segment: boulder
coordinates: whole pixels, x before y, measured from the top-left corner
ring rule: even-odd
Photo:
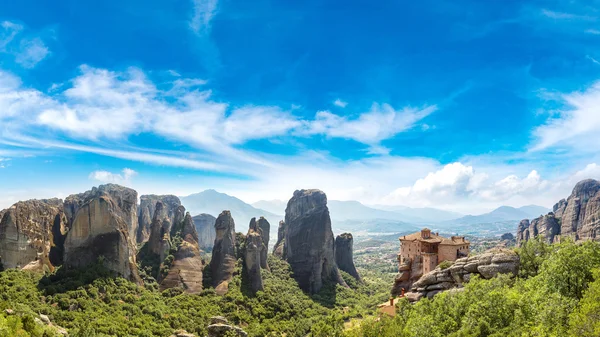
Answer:
[[[168,274],[161,280],[160,285],[161,290],[178,287],[183,289],[187,293],[194,294],[202,292],[202,277],[203,263],[198,245],[198,238],[193,220],[188,212],[182,222],[181,234],[182,240],[175,253],[173,261],[169,268]]]
[[[286,228],[284,245],[285,257],[291,267],[293,274],[301,289],[310,293],[315,293],[319,291],[325,282],[334,282],[346,286],[344,281],[335,262],[334,241],[326,194],[319,190],[312,189],[310,190],[296,190],[287,205],[285,219]]]
[[[495,277],[499,274],[510,274],[512,277],[518,275],[520,261],[519,256],[512,251],[508,250],[496,250],[498,249],[479,255],[459,259],[451,266],[445,269],[438,267],[432,271],[424,275],[412,284],[412,289],[406,295],[410,301],[416,301],[424,297],[431,298],[439,292],[463,287],[464,284],[469,282],[473,275],[478,275],[483,278],[488,279]]]
[[[284,250],[285,234],[287,226],[286,225],[284,221],[280,221],[279,223],[278,232],[278,236],[277,241],[273,249],[273,254],[282,258],[284,258]]]
[[[22,268],[30,270],[42,271],[46,270],[53,271],[54,267],[63,263],[64,238],[68,229],[67,225],[68,221],[64,213],[62,199],[49,199],[47,200],[33,200],[18,202],[8,209],[3,211],[0,220],[0,261],[4,268]]]
[[[202,214],[193,217],[194,224],[195,224],[198,235],[199,244],[199,248],[206,251],[211,251],[213,248],[216,235],[215,226],[216,218],[209,214],[202,213]]]
[[[236,243],[235,224],[230,211],[223,211],[216,220],[215,225],[216,236],[211,258],[210,267],[212,278],[212,282],[218,295],[222,295],[226,293],[228,289],[228,285],[233,276],[236,263]]]
[[[351,233],[344,233],[337,236],[335,242],[335,260],[340,270],[345,271],[353,277],[358,280],[360,280],[360,277],[355,267],[353,260],[353,237]]]
[[[139,214],[138,219],[138,229],[136,237],[137,244],[149,241],[151,233],[151,227],[155,212],[157,203],[161,202],[164,208],[165,216],[169,219],[171,223],[175,223],[175,211],[181,206],[181,202],[179,198],[173,195],[142,195],[140,198]]]
[[[110,184],[101,186],[71,199],[80,201],[72,226],[67,234],[64,246],[64,263],[67,268],[74,268],[85,267],[96,262],[102,255],[105,267],[119,275],[132,281],[141,284],[137,269],[135,240],[130,239],[130,235],[137,226],[133,224],[136,212],[137,191],[120,186]]]
[[[249,335],[240,328],[229,325],[227,319],[221,316],[211,317],[211,323],[208,327],[208,337],[229,337],[231,336],[246,337]]]

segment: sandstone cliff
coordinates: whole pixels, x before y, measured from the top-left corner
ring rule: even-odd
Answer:
[[[215,226],[216,218],[209,214],[203,213],[193,217],[193,220],[198,234],[199,246],[201,250],[209,251],[213,249],[214,243],[216,236]]]
[[[79,195],[69,197],[68,199],[77,201],[77,211],[65,241],[65,265],[71,268],[84,267],[96,262],[101,255],[106,267],[116,273],[137,283],[141,283],[137,270],[135,240],[131,239],[130,235],[135,235],[137,224],[135,220],[136,211],[137,191],[120,186],[111,184],[101,186]]]
[[[600,240],[600,181],[589,179],[577,183],[569,197],[560,201],[554,205],[552,212],[542,217],[535,219],[528,225],[525,220],[520,223],[517,232],[517,240],[520,245],[529,239],[539,235],[547,242],[557,241],[557,237],[570,237],[576,240]]]
[[[337,236],[335,242],[335,259],[337,266],[338,264],[339,269],[346,272],[356,279],[360,281],[360,277],[355,267],[353,260],[353,237],[351,233],[344,233]]]
[[[165,209],[166,217],[168,217],[171,223],[175,223],[175,213],[179,206],[181,206],[181,202],[179,198],[173,195],[142,195],[140,198],[140,204],[138,220],[137,243],[148,242],[151,232],[152,221],[156,210],[156,203],[160,201]]]
[[[254,217],[250,222],[249,230],[245,238],[245,249],[243,258],[244,258],[245,267],[250,285],[251,290],[255,292],[263,289],[263,282],[261,274],[261,269],[269,269],[267,262],[267,256],[268,252],[265,243],[266,239],[264,237],[265,233],[263,228],[268,230],[268,227],[261,227]]]
[[[342,285],[347,286],[343,280],[335,262],[334,249],[334,241],[326,195],[321,190],[297,190],[287,204],[285,219],[286,226],[284,248],[286,259],[290,264],[295,277],[301,289],[310,293],[315,293],[320,290],[324,282],[335,282]]]
[[[262,215],[257,221],[257,225],[260,229],[262,231],[261,234],[265,247],[268,249],[270,237],[270,224]]]
[[[50,199],[48,200],[33,200],[18,202],[8,209],[3,211],[0,220],[0,261],[4,268],[20,268],[32,270],[53,270],[55,266],[62,264],[64,237],[67,231],[67,219],[63,211],[63,205],[61,199]]]
[[[273,249],[273,254],[282,258],[285,258],[284,253],[285,232],[287,227],[284,221],[280,221],[279,223],[278,232],[278,236],[277,241]]]
[[[236,244],[235,223],[229,211],[223,211],[216,220],[215,224],[216,236],[211,258],[210,267],[212,279],[212,283],[218,295],[222,295],[227,292],[229,283],[233,276],[236,262]]]
[[[168,274],[161,280],[160,285],[161,290],[178,287],[182,288],[187,293],[198,293],[202,291],[202,277],[203,263],[198,245],[198,236],[191,216],[188,212],[182,222],[181,234],[176,234],[181,236],[182,240],[173,256],[174,257],[169,268]]]
[[[406,293],[407,298],[411,301],[416,301],[424,297],[431,298],[437,293],[454,288],[459,288],[469,281],[472,275],[478,275],[486,280],[495,277],[499,274],[509,274],[513,276],[517,275],[519,270],[520,262],[519,256],[512,251],[508,250],[501,250],[499,251],[489,252],[479,255],[458,259],[449,267],[443,270],[439,266],[434,270],[424,275],[416,282],[412,285],[411,292]]]

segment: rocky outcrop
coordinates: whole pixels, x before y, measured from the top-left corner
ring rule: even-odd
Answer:
[[[270,237],[270,224],[262,215],[257,221],[257,226],[262,230],[261,234],[264,244],[264,246],[268,249]],[[265,255],[266,257],[266,252]]]
[[[199,244],[199,248],[206,251],[211,251],[213,248],[216,235],[215,226],[216,218],[209,214],[202,213],[202,214],[193,217],[194,224],[195,224],[198,235]]]
[[[146,244],[147,250],[149,253],[159,257],[160,261],[163,261],[170,249],[170,232],[172,224],[168,212],[168,208],[159,200],[155,205],[155,210],[150,228],[150,234],[149,239]]]
[[[188,212],[182,222],[182,227],[180,233],[182,240],[173,256],[173,260],[169,268],[168,274],[161,280],[160,285],[161,290],[178,287],[183,289],[187,293],[198,293],[202,291],[202,277],[203,263],[198,245],[198,236],[192,218]]]
[[[331,226],[326,194],[319,190],[311,190],[297,190],[287,204],[285,219],[286,228],[284,245],[285,257],[291,266],[295,278],[301,289],[310,293],[315,293],[319,291],[325,282],[334,282],[346,286],[335,262],[334,247],[334,238]]]
[[[249,335],[240,328],[230,325],[229,324],[226,318],[220,316],[216,316],[211,318],[211,324],[207,327],[208,333],[208,337],[229,337],[231,336],[246,337]]]
[[[227,292],[229,283],[233,276],[236,262],[236,245],[235,224],[230,211],[223,211],[216,220],[215,224],[216,236],[211,258],[210,266],[212,282],[217,294],[222,295]]]
[[[547,242],[553,242],[562,237],[571,237],[576,240],[600,240],[600,181],[589,179],[577,183],[569,197],[561,200],[553,206],[553,212],[539,218],[532,220],[529,226],[523,220],[519,225],[517,233],[517,239],[520,245],[527,240],[539,235]]]
[[[76,200],[78,208],[70,229],[67,234],[64,246],[65,250],[65,265],[69,268],[85,267],[97,261],[102,256],[105,267],[114,272],[137,283],[141,283],[137,270],[135,240],[130,239],[130,235],[135,235],[137,224],[135,220],[137,195],[136,191],[117,185],[108,184],[98,187],[79,195],[70,197],[70,200]]]
[[[140,206],[138,219],[137,243],[143,243],[149,240],[151,233],[151,227],[156,208],[156,203],[161,202],[165,211],[165,216],[169,219],[171,223],[175,223],[175,214],[177,209],[181,206],[181,202],[179,198],[173,195],[144,195],[140,197]]]
[[[431,298],[439,292],[455,288],[459,288],[469,281],[472,275],[478,275],[485,279],[490,279],[500,274],[509,274],[513,276],[517,275],[519,270],[520,262],[519,256],[510,250],[499,250],[492,252],[487,252],[483,254],[475,256],[458,259],[449,267],[445,269],[438,267],[432,271],[424,275],[416,282],[412,285],[411,292],[406,294],[407,298],[412,301],[418,300],[424,297]]]
[[[420,279],[422,275],[423,266],[422,259],[418,258],[406,259],[402,260],[399,254],[398,257],[399,266],[398,273],[395,278],[391,293],[392,293],[392,296],[397,296],[401,294],[403,288],[406,292],[410,289],[411,285]]]
[[[250,287],[253,292],[256,292],[263,289],[263,282],[261,274],[261,269],[268,269],[267,258],[267,246],[265,245],[264,232],[253,217],[250,223],[249,230],[245,238],[245,248],[244,257],[245,269],[247,273]]]
[[[277,241],[273,249],[273,254],[282,258],[286,258],[284,256],[284,250],[285,234],[287,226],[286,225],[284,221],[280,221],[279,223],[278,232],[278,236]]]
[[[554,213],[550,212],[548,214],[535,219],[530,222],[527,219],[520,221],[517,236],[517,243],[519,246],[531,238],[540,237],[548,243],[554,243],[556,236],[560,234],[561,227],[558,219],[556,218]]]
[[[339,269],[346,272],[356,279],[360,281],[360,277],[355,267],[353,260],[353,237],[351,233],[344,233],[337,236],[335,242],[335,260],[337,265]]]
[[[64,239],[67,231],[67,219],[64,213],[62,199],[49,199],[47,200],[33,200],[18,202],[3,212],[0,221],[0,261],[4,268],[20,268],[39,271],[48,270],[52,271],[55,266],[62,264],[63,260]]]

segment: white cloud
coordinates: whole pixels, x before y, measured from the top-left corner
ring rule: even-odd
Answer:
[[[1,28],[0,33],[0,51],[4,51],[7,45],[13,41],[17,34],[18,34],[23,30],[23,26],[9,21],[3,21],[0,25]]]
[[[336,99],[333,103],[334,105],[339,107],[344,108],[346,107],[348,103],[338,98],[339,99]]]
[[[595,152],[600,150],[600,80],[582,92],[576,92],[560,95],[561,103],[565,104],[563,109],[559,110],[557,115],[552,115],[544,125],[538,127],[533,131],[534,141],[532,148],[533,151],[537,151],[557,147],[565,147],[574,148],[580,152]]]
[[[95,180],[104,183],[128,183],[134,177],[139,173],[133,170],[128,168],[124,168],[120,173],[114,173],[107,171],[100,170],[96,171],[90,173],[89,179]]]
[[[591,56],[590,55],[586,55],[586,58],[593,62],[594,63],[600,65],[600,62]]]
[[[571,13],[554,11],[546,9],[542,9],[541,12],[542,15],[552,19],[559,20],[583,20],[592,21],[596,19],[597,18],[586,15],[579,15]]]
[[[594,29],[588,29],[584,31],[586,32],[586,33],[594,35],[600,35],[600,30]]]
[[[196,33],[205,33],[209,32],[210,28],[210,23],[217,11],[218,0],[192,0],[193,4],[193,15],[191,20],[189,23],[190,28]]]
[[[15,61],[20,64],[25,68],[33,68],[40,62],[49,55],[50,52],[48,48],[40,38],[35,38],[33,39],[27,39],[21,40],[20,47],[20,51],[17,53]]]
[[[327,111],[321,111],[317,113],[314,121],[310,122],[306,131],[307,134],[323,134],[329,137],[352,139],[365,144],[377,147],[381,141],[392,137],[415,126],[421,120],[438,109],[435,105],[425,107],[421,109],[408,107],[398,111],[388,104],[379,104],[375,103],[368,112],[362,113],[355,119],[351,119],[345,116],[340,116]]]
[[[21,25],[9,21],[5,21],[0,24],[0,52],[8,53],[15,57],[15,62],[28,69],[33,68],[50,54],[50,51],[41,38],[37,37],[26,37],[19,40],[18,36],[25,28]]]
[[[1,158],[0,156],[0,169],[6,168],[7,164],[7,162],[11,160],[10,158]]]

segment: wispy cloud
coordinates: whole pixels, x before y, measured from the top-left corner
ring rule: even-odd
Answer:
[[[339,107],[344,108],[346,107],[348,103],[338,98],[339,99],[336,99],[333,103],[334,105]]]
[[[597,60],[589,55],[585,55],[587,56],[585,57],[594,63],[600,65],[600,61]]]
[[[124,168],[120,173],[114,173],[107,171],[100,170],[96,171],[90,173],[89,179],[97,181],[104,183],[117,183],[121,184],[128,183],[133,177],[137,176],[137,172],[133,170],[128,168]]]
[[[50,54],[50,51],[41,38],[37,37],[22,37],[22,32],[26,29],[22,25],[9,21],[5,21],[0,24],[0,52],[7,53],[13,55],[16,63],[27,69],[33,68]]]
[[[600,35],[600,30],[594,29],[589,29],[585,30],[585,34],[586,33],[594,35]]]
[[[6,163],[12,159],[8,158],[1,158],[0,156],[0,169],[2,169],[6,167]]]
[[[33,39],[25,39],[21,41],[20,45],[20,51],[17,53],[15,61],[21,65],[26,68],[33,68],[40,62],[50,54],[50,52],[48,48],[40,38],[35,38]]]
[[[211,21],[217,12],[218,0],[192,0],[193,6],[193,14],[191,20],[189,24],[191,30],[198,34],[201,34],[210,32],[210,27]]]
[[[557,113],[550,116],[544,125],[537,127],[533,130],[533,135],[535,140],[532,147],[533,152],[549,148],[564,147],[573,148],[581,152],[595,152],[600,150],[600,80],[584,91],[565,94],[559,96],[559,103],[564,106]]]
[[[420,108],[407,107],[399,110],[394,109],[390,104],[378,104],[376,103],[372,105],[370,110],[361,114],[355,119],[351,119],[347,117],[334,114],[328,111],[321,111],[316,114],[315,120],[309,123],[306,133],[311,134],[322,134],[330,137],[350,139],[378,148],[382,140],[388,139],[400,133],[410,129],[423,119],[432,113],[437,110],[437,106],[433,105]]]
[[[596,17],[594,17],[586,15],[581,15],[565,12],[554,11],[546,9],[542,9],[541,12],[542,15],[552,19],[561,20],[583,20],[592,21],[596,20]]]

